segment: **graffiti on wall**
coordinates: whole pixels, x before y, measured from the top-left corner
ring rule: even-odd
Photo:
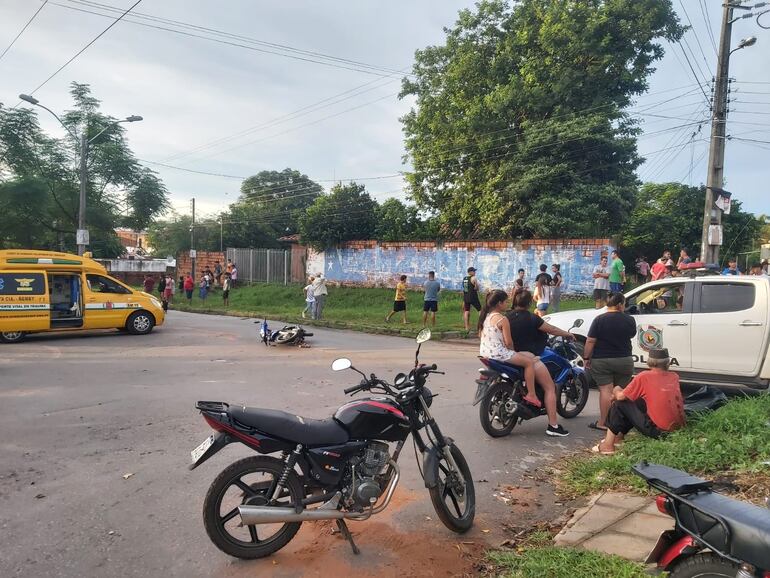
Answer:
[[[426,280],[428,271],[434,271],[443,288],[459,290],[468,267],[475,266],[481,286],[486,289],[499,288],[510,290],[519,268],[525,269],[527,279],[531,285],[540,264],[547,264],[550,271],[551,264],[560,264],[565,286],[564,291],[590,293],[593,289],[593,269],[598,264],[601,254],[613,250],[608,244],[589,244],[579,245],[561,244],[524,246],[510,242],[504,248],[478,247],[393,247],[376,245],[372,247],[341,247],[320,253],[310,252],[307,263],[307,274],[313,274],[323,271],[328,280],[346,283],[369,285],[392,285],[400,274],[407,274],[409,285],[419,286]]]

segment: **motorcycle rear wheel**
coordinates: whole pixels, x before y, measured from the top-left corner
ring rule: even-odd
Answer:
[[[278,524],[252,525],[238,528],[237,524],[239,520],[237,505],[247,504],[258,505],[267,505],[269,500],[266,495],[271,482],[279,479],[284,468],[283,461],[271,457],[255,456],[234,462],[219,474],[210,487],[204,500],[203,511],[204,526],[209,537],[218,548],[231,556],[244,559],[253,559],[265,557],[284,547],[294,536],[301,526],[301,522]],[[287,480],[283,491],[277,502],[280,507],[294,507],[304,499],[303,486],[293,470]],[[266,539],[264,534],[265,529],[274,530]],[[224,507],[228,512],[222,513],[223,503],[227,497],[228,504]],[[235,494],[227,493],[235,487]],[[249,476],[248,482],[242,479]],[[244,540],[248,535],[249,541]]]
[[[589,394],[589,384],[585,373],[576,373],[570,379],[574,383],[566,382],[557,388],[557,411],[560,416],[568,419],[573,418],[580,414],[584,408],[588,400]],[[574,388],[574,396],[571,389]]]
[[[505,405],[511,401],[514,392],[512,384],[500,381],[490,386],[480,404],[479,411],[481,426],[488,435],[492,437],[503,437],[510,434],[518,422],[518,418],[515,413],[509,414],[505,409]]]
[[[456,477],[454,470],[448,462],[446,456],[440,455],[436,463],[436,478],[438,482],[436,486],[428,490],[435,510],[440,519],[445,526],[456,533],[465,533],[472,527],[475,515],[475,490],[471,473],[464,457],[460,450],[452,443],[449,447],[452,457],[465,481],[460,490],[456,486],[461,483]]]
[[[670,571],[669,578],[734,578],[738,570],[737,566],[713,553],[705,553],[690,557],[678,563]]]

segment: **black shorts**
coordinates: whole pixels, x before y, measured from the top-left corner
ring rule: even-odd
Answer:
[[[426,312],[437,312],[438,310],[438,301],[432,300],[428,300],[424,301],[423,311]]]
[[[594,289],[593,294],[593,299],[596,301],[606,301],[608,296],[608,290],[606,289]]]
[[[223,298],[223,299],[227,299],[229,296],[229,294],[230,290],[228,289],[226,290],[224,290],[222,294]]]
[[[406,311],[406,301],[394,301],[393,307],[393,311],[396,312]]]
[[[463,310],[468,313],[471,309],[473,307],[480,312],[481,306],[480,302],[477,295],[475,299],[464,299]]]

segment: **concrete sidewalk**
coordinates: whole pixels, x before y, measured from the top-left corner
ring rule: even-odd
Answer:
[[[615,554],[634,561],[643,562],[652,550],[661,532],[673,528],[674,522],[672,518],[659,512],[653,498],[624,493],[604,493],[593,497],[587,506],[575,512],[572,518],[554,539],[555,545],[579,547],[609,554]]]

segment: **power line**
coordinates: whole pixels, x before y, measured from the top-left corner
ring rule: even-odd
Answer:
[[[697,33],[691,19],[690,18],[683,1],[679,0],[679,2],[682,7],[684,13],[687,20],[690,25],[690,29],[692,32],[702,56],[705,64],[706,64],[706,70],[710,70],[710,68],[704,51]]]
[[[44,0],[43,3],[25,24],[20,31],[14,38],[11,42],[3,51],[0,55],[0,60],[5,56],[7,52],[11,49],[16,42],[42,10],[45,6],[49,0]]]
[[[29,94],[33,95],[46,84],[61,72],[65,68],[77,58],[115,25],[125,17],[135,7],[143,0],[137,0],[132,6],[127,9],[106,28],[101,32],[81,49],[72,57],[32,91]]]
[[[696,72],[685,49],[683,44],[679,41],[677,41],[681,51],[690,70],[703,95],[707,105],[710,105],[710,100],[703,87],[701,84],[700,78]],[[696,63],[697,66],[697,60]]]
[[[704,21],[709,38],[712,46],[714,50],[715,55],[718,55],[718,51],[717,46],[714,35],[712,30],[710,16],[708,9],[707,0],[699,0],[699,5]]]
[[[288,46],[271,43],[257,39],[179,21],[137,13],[140,18],[157,23],[152,24],[127,18],[126,22],[133,24],[226,45],[247,49],[252,51],[280,56],[296,60],[319,64],[327,66],[382,76],[402,75],[399,71],[311,51],[306,51]],[[51,4],[67,9],[109,18],[112,16],[94,10],[115,11],[119,9],[109,5],[77,0],[67,0],[95,9],[90,10],[55,2]],[[213,34],[219,38],[204,35],[168,27],[176,26],[190,30],[197,30],[207,34]]]

